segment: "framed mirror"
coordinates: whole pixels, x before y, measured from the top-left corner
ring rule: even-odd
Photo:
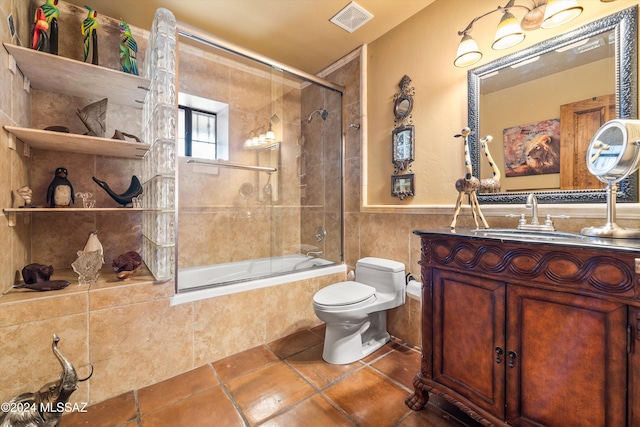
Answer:
[[[401,200],[408,196],[414,196],[415,189],[414,186],[414,174],[406,174],[404,175],[392,175],[391,180],[391,196],[397,197]]]
[[[491,134],[494,140],[491,150],[496,165],[502,169],[502,193],[478,193],[480,203],[524,203],[528,194],[534,192],[540,203],[576,203],[605,202],[606,190],[596,184],[591,188],[581,188],[571,182],[581,182],[580,173],[587,175],[586,152],[591,138],[603,123],[614,118],[637,119],[637,5],[504,57],[468,71],[468,121],[473,133],[469,137],[474,174],[481,180],[492,176],[491,167],[484,160],[478,139]],[[559,171],[547,171],[543,173],[509,177],[505,174],[510,156],[524,164],[535,159],[527,154],[527,136],[555,121],[559,123],[557,133]],[[562,111],[583,101],[601,101],[597,118],[581,117],[589,123],[578,121],[571,124]],[[638,202],[638,180],[636,172],[621,182],[617,200],[624,202]],[[520,133],[515,143],[508,141],[506,132],[518,128]],[[567,176],[569,169],[574,176]],[[560,130],[564,124],[566,131]]]
[[[395,128],[392,132],[392,160],[394,165],[398,171],[405,170],[414,159],[415,155],[415,130],[413,125],[403,125]]]
[[[412,110],[413,106],[413,101],[412,97],[402,96],[397,98],[394,104],[394,115],[397,120],[401,121],[408,117]]]

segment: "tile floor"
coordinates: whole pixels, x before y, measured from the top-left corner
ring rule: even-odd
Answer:
[[[457,419],[431,404],[419,412],[411,411],[403,402],[412,393],[411,383],[420,366],[420,352],[394,340],[366,358],[348,365],[331,365],[321,360],[324,326],[305,330],[268,344],[245,351],[156,384],[118,396],[87,408],[87,412],[67,414],[62,418],[61,427],[89,426],[94,427],[153,427],[160,426],[183,427],[214,426],[227,427],[244,426],[279,427],[387,426],[408,427],[416,426],[457,427],[474,425],[470,420],[460,421],[465,415],[457,412]]]

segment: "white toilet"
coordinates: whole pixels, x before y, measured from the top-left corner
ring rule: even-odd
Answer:
[[[386,329],[386,310],[405,304],[405,271],[403,263],[379,258],[368,257],[359,260],[356,265],[355,280],[336,283],[319,290],[314,296],[313,303],[315,314],[326,323],[326,328],[323,357],[326,362],[333,364],[348,364],[363,358],[379,348],[389,341],[390,337]]]

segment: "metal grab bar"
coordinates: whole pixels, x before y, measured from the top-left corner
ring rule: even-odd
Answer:
[[[213,166],[230,168],[255,171],[271,173],[276,172],[277,168],[247,165],[236,163],[220,161],[215,160],[193,159],[188,159],[187,163],[197,164],[201,164]]]

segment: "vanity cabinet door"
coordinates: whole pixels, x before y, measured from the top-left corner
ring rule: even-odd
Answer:
[[[539,289],[508,285],[507,294],[507,343],[505,356],[507,393],[507,422],[514,426],[564,426],[601,427],[626,426],[627,324],[627,305],[604,301],[593,298]]]
[[[497,281],[482,279],[467,275],[434,269],[432,274],[433,292],[433,380],[448,387],[488,411],[501,418],[504,418],[504,381],[505,283]]]

